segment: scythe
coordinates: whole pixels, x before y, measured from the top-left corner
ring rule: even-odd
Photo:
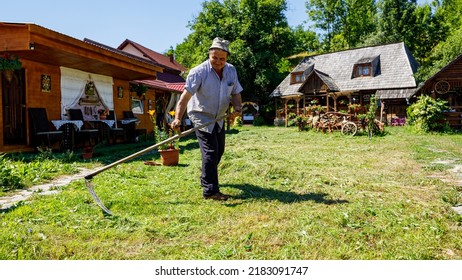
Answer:
[[[120,164],[133,159],[153,150],[164,144],[166,144],[185,136],[186,136],[200,129],[219,121],[228,115],[223,116],[218,118],[214,120],[182,132],[171,137],[154,145],[148,147],[140,151],[114,162],[99,169],[85,176],[85,183],[88,190],[90,194],[93,198],[97,205],[107,214],[112,215],[112,213],[103,203],[100,199],[95,192],[94,187],[92,181],[93,177],[106,170],[116,166]]]

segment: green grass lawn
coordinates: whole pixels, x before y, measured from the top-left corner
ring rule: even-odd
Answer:
[[[462,259],[462,217],[454,212],[450,207],[462,204],[462,187],[455,182],[456,175],[448,171],[455,164],[461,164],[462,140],[461,135],[414,135],[405,127],[389,127],[385,136],[370,139],[366,136],[345,137],[337,133],[298,132],[295,128],[245,126],[230,130],[227,136],[227,149],[220,165],[221,191],[234,197],[226,202],[203,200],[199,183],[201,163],[197,142],[192,136],[180,142],[180,166],[170,167],[144,165],[145,160],[160,160],[156,151],[102,172],[92,179],[96,192],[114,216],[104,215],[87,191],[84,180],[78,180],[65,187],[56,195],[34,195],[33,199],[0,213],[0,259],[109,259],[200,260],[204,259],[225,260],[269,260],[392,259]],[[108,164],[133,152],[121,145],[98,149],[92,162],[79,162],[83,166],[97,167]],[[77,163],[62,163],[66,166]]]

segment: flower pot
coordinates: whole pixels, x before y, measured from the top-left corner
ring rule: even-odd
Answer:
[[[93,147],[85,147],[83,148],[82,157],[84,159],[91,159],[93,155]]]
[[[159,150],[161,157],[162,164],[165,166],[173,166],[178,165],[179,159],[179,149],[169,149],[167,150]]]

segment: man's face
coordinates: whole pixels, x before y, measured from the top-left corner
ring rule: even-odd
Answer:
[[[210,62],[212,66],[215,71],[221,71],[224,67],[227,60],[228,53],[222,50],[218,49],[213,49],[209,51],[209,56]]]

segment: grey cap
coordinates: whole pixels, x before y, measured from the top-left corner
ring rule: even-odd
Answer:
[[[230,54],[229,49],[229,41],[227,40],[221,39],[223,38],[216,37],[213,41],[211,47],[208,49],[220,49],[227,52],[229,54]]]

